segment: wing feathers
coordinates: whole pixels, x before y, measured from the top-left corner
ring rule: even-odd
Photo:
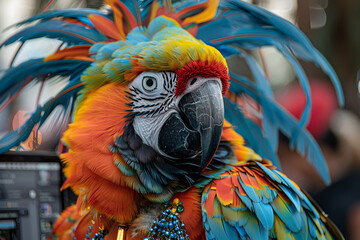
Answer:
[[[204,189],[202,200],[203,217],[204,225],[207,226],[206,231],[208,239],[233,239],[235,229],[240,239],[268,239],[276,236],[279,239],[342,239],[340,235],[332,229],[331,224],[329,229],[320,209],[310,203],[309,199],[284,175],[277,172],[268,161],[254,162],[251,161],[237,166],[226,175],[224,173],[221,178],[213,181]],[[229,180],[233,184],[229,186]],[[253,184],[255,180],[258,184]],[[226,233],[227,238],[224,238]]]

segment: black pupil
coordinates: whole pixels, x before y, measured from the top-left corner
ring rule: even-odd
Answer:
[[[154,83],[153,79],[148,79],[146,80],[146,84],[148,87],[152,87],[154,84]]]

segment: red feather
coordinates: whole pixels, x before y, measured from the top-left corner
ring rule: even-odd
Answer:
[[[182,94],[186,88],[188,81],[197,76],[205,77],[216,77],[222,80],[222,92],[224,96],[229,86],[229,80],[230,78],[228,74],[228,69],[225,64],[220,62],[214,61],[210,62],[206,61],[192,61],[184,65],[184,67],[175,71],[178,77],[177,86],[175,94],[178,96]]]

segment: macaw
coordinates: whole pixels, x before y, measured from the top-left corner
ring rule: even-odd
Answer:
[[[68,84],[55,96],[35,111],[26,123],[0,140],[0,151],[5,152],[26,140],[36,124],[42,125],[57,106],[63,106],[70,121],[62,139],[68,149],[61,157],[66,165],[65,174],[67,178],[63,188],[71,187],[78,196],[77,203],[64,211],[54,226],[50,239],[192,239],[343,239],[341,233],[309,196],[279,170],[276,154],[278,130],[290,137],[292,147],[307,156],[328,183],[329,177],[324,159],[316,143],[305,129],[311,103],[306,76],[296,58],[314,62],[328,74],[336,87],[340,103],[343,98],[336,74],[324,58],[295,26],[263,9],[242,1],[155,1],[106,0],[107,7],[101,11],[90,9],[73,9],[44,12],[19,24],[36,23],[22,29],[3,43],[2,47],[21,41],[20,48],[30,40],[42,37],[58,39],[62,42],[56,51],[45,58],[31,59],[16,66],[12,64],[0,79],[1,109],[10,103],[27,84],[38,81],[64,81]],[[301,119],[297,121],[278,106],[274,98],[267,77],[249,52],[264,46],[275,46],[292,64],[307,95],[308,103]],[[232,56],[239,56],[244,59],[254,76],[254,81],[229,71],[226,61]],[[250,99],[260,106],[262,117],[256,122],[241,109],[240,99]]]

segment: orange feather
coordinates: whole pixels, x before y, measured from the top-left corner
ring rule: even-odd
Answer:
[[[133,29],[138,26],[138,24],[135,18],[131,12],[122,2],[115,0],[107,0],[104,2],[112,7],[115,20],[115,23],[120,33],[124,32],[124,36]],[[122,12],[123,13],[125,14],[123,16]]]
[[[99,227],[99,221],[95,221],[97,220],[92,211],[84,212],[80,220],[77,224],[76,228],[73,234],[76,239],[85,239],[86,237],[87,231],[92,221],[94,221],[93,223],[92,230],[90,233],[90,239],[94,236],[97,231],[97,230]]]
[[[176,198],[177,198],[182,202],[182,206],[184,206],[184,211],[180,213],[180,215],[184,223],[187,234],[189,234],[189,238],[193,240],[201,240],[205,239],[204,230],[202,223],[201,199],[201,194],[198,188],[193,187],[188,190],[184,192],[174,194],[174,195],[171,201]]]
[[[72,240],[72,230],[75,225],[76,224],[78,219],[80,219],[80,215],[76,209],[74,205],[67,208],[63,211],[58,219],[54,225],[52,233],[50,234],[48,238],[51,239],[55,238],[56,239]],[[56,233],[56,237],[52,235]]]
[[[44,59],[44,62],[59,60],[70,59],[88,61],[92,61],[94,60],[90,57],[89,50],[91,46],[92,45],[77,45],[79,46],[74,46],[59,50],[53,54],[50,55]]]
[[[62,20],[67,22],[72,23],[78,24],[86,27],[87,28],[93,29],[93,27],[85,23],[73,18],[62,18]]]
[[[102,16],[93,14],[88,17],[94,25],[96,28],[98,30],[103,34],[108,37],[115,40],[125,40],[125,36],[123,32],[114,24],[114,22]]]
[[[198,9],[202,9],[203,10],[199,13],[190,17],[185,18],[182,22],[183,24],[194,23],[200,23],[205,22],[211,19],[215,16],[216,13],[219,0],[210,0],[200,4],[194,5],[181,10],[176,14],[179,16],[183,16],[190,12]]]
[[[236,185],[236,187],[241,195],[247,195],[245,191],[241,185],[238,179],[239,175],[237,174],[232,173],[232,182],[235,187]]]
[[[259,185],[259,184],[254,176],[253,174],[253,176],[249,175],[247,175],[247,176],[249,180],[251,185],[254,189],[261,190],[260,186]]]
[[[108,181],[101,180],[101,182],[97,182],[92,185],[90,189],[87,200],[90,206],[96,206],[96,210],[101,213],[114,217],[119,223],[124,224],[130,224],[135,217],[138,211],[137,202],[139,202],[140,196],[137,192],[127,187],[120,187]]]
[[[139,194],[127,187],[126,178],[120,171],[114,163],[113,154],[108,147],[114,143],[114,138],[122,134],[125,123],[125,117],[128,113],[129,106],[125,104],[129,101],[126,96],[127,87],[117,83],[109,83],[85,95],[79,104],[78,109],[75,115],[75,122],[71,124],[65,133],[63,138],[66,144],[71,148],[71,152],[61,155],[67,165],[64,173],[69,177],[64,186],[72,186],[76,192],[80,194],[80,199],[86,200],[88,206],[95,207],[98,212],[114,216],[116,220],[122,223],[127,223],[131,221],[137,213],[136,200]]]
[[[233,197],[234,191],[230,176],[225,178],[221,179],[221,181],[218,181],[216,187],[216,193],[218,198],[222,205],[227,206],[233,203]]]

